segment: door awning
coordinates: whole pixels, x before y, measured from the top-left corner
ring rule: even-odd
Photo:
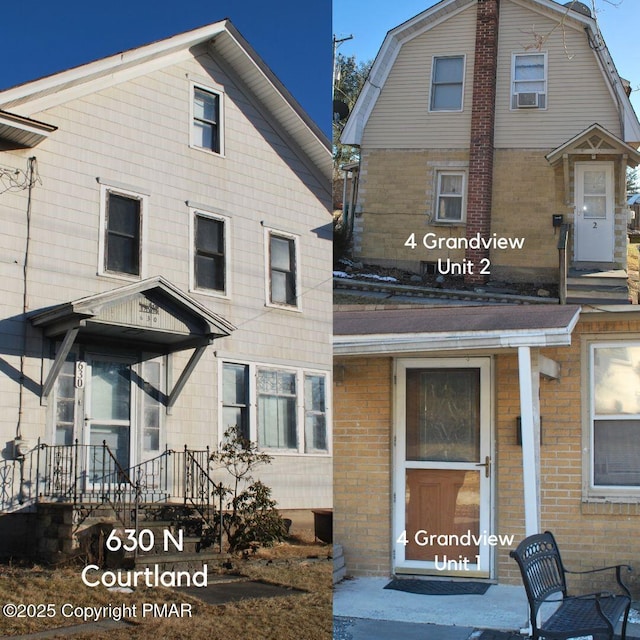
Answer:
[[[41,328],[46,337],[62,341],[42,389],[42,397],[45,401],[54,385],[61,368],[73,345],[78,342],[104,345],[167,354],[194,348],[194,353],[170,395],[169,406],[174,402],[206,348],[214,339],[230,335],[235,327],[219,315],[210,311],[162,277],[158,276],[115,289],[62,304],[34,314],[30,318],[33,326]]]
[[[355,310],[335,311],[334,316],[334,328],[333,345],[335,355],[393,354],[420,352],[474,350],[483,349],[497,352],[506,348],[555,346],[570,345],[571,334],[579,317],[580,307],[568,305],[495,305],[491,306],[467,306],[400,309]]]
[[[634,167],[640,164],[640,153],[635,149],[596,123],[589,127],[547,154],[546,158],[551,165],[555,165],[567,156],[583,156],[589,158],[594,158],[604,155],[626,156],[628,166]]]
[[[93,295],[56,306],[31,316],[32,325],[43,329],[45,336],[55,338],[64,336],[70,328],[78,328],[78,340],[87,340],[118,343],[123,346],[135,346],[167,353],[188,349],[203,344],[210,344],[213,339],[230,335],[234,327],[222,317],[208,310],[162,277],[155,277],[113,290]]]

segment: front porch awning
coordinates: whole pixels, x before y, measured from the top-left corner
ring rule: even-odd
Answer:
[[[400,354],[409,352],[482,349],[494,350],[506,348],[556,346],[569,345],[571,334],[578,320],[580,308],[572,305],[536,305],[520,306],[510,305],[506,306],[471,306],[343,311],[337,311],[334,315],[334,355]]]
[[[66,358],[75,343],[92,343],[164,354],[191,349],[195,350],[169,397],[167,407],[171,407],[206,348],[214,339],[230,335],[234,328],[228,321],[207,309],[162,277],[155,277],[129,285],[62,304],[34,314],[30,319],[33,326],[41,328],[46,337],[61,340],[61,345],[57,352],[52,366],[43,385],[42,394],[43,402],[48,397]]]
[[[470,306],[340,311],[334,313],[334,354],[338,356],[399,355],[451,352],[472,352],[499,353],[504,350],[517,350],[521,421],[525,530],[527,536],[540,531],[540,419],[539,392],[540,376],[559,377],[559,365],[552,360],[541,356],[532,358],[531,348],[550,346],[570,346],[571,335],[579,319],[580,307],[570,305],[506,306]]]
[[[570,139],[545,156],[552,167],[563,163],[564,177],[565,203],[569,204],[573,201],[570,189],[571,182],[570,177],[570,158],[579,161],[588,159],[595,160],[604,156],[616,157],[620,166],[619,177],[620,184],[619,193],[626,194],[626,167],[636,167],[640,162],[640,152],[595,122],[594,124]]]

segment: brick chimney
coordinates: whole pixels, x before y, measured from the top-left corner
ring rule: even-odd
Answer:
[[[478,0],[477,7],[476,32],[470,146],[466,232],[467,238],[476,237],[477,233],[486,238],[490,237],[491,221],[495,110],[499,0]],[[465,275],[465,283],[470,284],[481,284],[487,281],[487,276],[479,273],[483,266],[481,259],[489,257],[489,249],[467,249],[465,257],[474,263],[474,273]]]

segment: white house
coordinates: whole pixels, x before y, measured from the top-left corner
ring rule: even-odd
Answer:
[[[227,426],[235,424],[275,460],[259,474],[283,510],[331,507],[330,352],[331,316],[331,158],[327,139],[229,21],[225,20],[0,92],[0,272],[2,276],[0,335],[0,436],[0,506],[5,513],[34,509],[37,502],[86,499],[108,473],[123,472],[133,481],[142,477],[152,500],[188,498],[187,480],[209,492],[205,453],[217,446]]]

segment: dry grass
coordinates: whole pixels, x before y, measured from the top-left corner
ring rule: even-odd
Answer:
[[[132,638],[164,638],[196,640],[330,640],[332,632],[331,562],[327,560],[330,547],[299,540],[260,551],[248,560],[235,560],[233,571],[250,578],[301,589],[308,593],[283,597],[248,600],[213,606],[168,588],[140,588],[129,594],[110,592],[103,587],[89,588],[82,583],[80,575],[81,567],[61,569],[0,566],[0,603],[56,604],[56,618],[7,618],[0,615],[0,635],[12,636],[81,623],[80,619],[64,618],[59,609],[65,602],[76,606],[129,605],[147,603],[192,603],[192,618],[143,618],[139,615],[130,621],[136,624],[107,631],[89,630],[72,637],[96,640],[128,640]]]

